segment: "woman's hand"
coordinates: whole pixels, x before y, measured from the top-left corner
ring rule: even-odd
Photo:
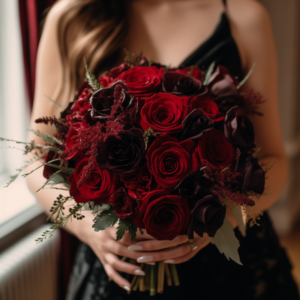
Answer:
[[[145,263],[163,261],[166,263],[177,264],[185,262],[189,260],[196,255],[198,251],[202,249],[210,243],[210,239],[206,233],[202,238],[195,233],[194,242],[193,246],[190,244],[187,236],[183,235],[177,237],[171,241],[166,241],[150,240],[138,242],[128,247],[129,250],[133,250],[140,254],[137,260],[140,263]]]

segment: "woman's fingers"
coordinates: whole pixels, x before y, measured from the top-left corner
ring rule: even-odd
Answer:
[[[146,274],[142,271],[141,267],[136,265],[125,262],[121,260],[115,255],[111,253],[107,253],[105,256],[105,258],[106,262],[112,266],[112,268],[118,271],[128,273],[128,274],[144,276]]]
[[[131,287],[130,283],[124,278],[108,263],[104,263],[103,265],[106,272],[107,276],[122,288],[126,290],[126,291],[130,291]]]
[[[171,241],[165,240],[164,241],[150,240],[139,242],[129,246],[128,248],[129,250],[140,251],[154,251],[169,248],[183,244],[189,241],[187,236],[180,235],[182,236],[177,236],[176,238]]]
[[[197,252],[196,250],[197,249],[193,250],[189,253],[180,257],[166,260],[163,262],[167,263],[174,264],[179,264],[185,262],[189,260],[193,257],[194,257]]]
[[[139,256],[136,260],[140,263],[144,263],[162,261],[173,259],[183,256],[187,254],[192,251],[191,245],[188,243],[186,243],[182,245],[174,248],[170,248],[166,250],[161,251],[149,252],[139,252]]]

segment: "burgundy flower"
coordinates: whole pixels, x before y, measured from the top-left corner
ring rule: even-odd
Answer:
[[[217,231],[223,224],[225,218],[226,212],[226,207],[221,204],[217,198],[212,195],[208,195],[197,201],[192,209],[191,213],[191,217],[188,230],[188,237],[193,240],[194,236],[195,231],[199,236],[203,237],[203,233],[207,233],[209,237],[214,237]]]
[[[100,167],[109,170],[114,173],[122,177],[127,176],[134,176],[137,172],[144,158],[145,152],[145,146],[143,136],[143,131],[139,129],[131,129],[124,131],[120,132],[118,136],[109,136],[106,142],[101,145],[98,152],[97,160]]]
[[[133,219],[134,224],[138,227],[146,230],[148,234],[149,234],[158,240],[171,240],[181,234],[186,234],[190,216],[190,210],[187,198],[176,195],[170,195],[164,190],[157,190],[147,194],[141,201],[138,213]]]
[[[200,92],[202,85],[202,81],[199,80],[188,75],[183,74],[180,72],[168,71],[164,73],[163,82],[163,91],[167,93],[171,93],[177,95],[187,95],[196,94]]]
[[[141,111],[141,125],[144,130],[148,130],[149,127],[156,131],[163,133],[167,133],[171,134],[180,132],[182,127],[182,123],[188,113],[188,107],[189,97],[179,97],[174,95],[163,93],[159,93],[146,100],[145,104]]]
[[[132,217],[136,214],[137,210],[138,204],[136,200],[131,198],[127,193],[124,188],[119,188],[113,193],[109,199],[109,204],[110,202],[113,206],[114,211],[119,218],[125,218]]]
[[[49,179],[54,173],[58,171],[58,169],[54,167],[45,165],[43,171],[43,176],[47,179]],[[45,155],[45,162],[49,162],[51,161],[59,158],[59,156],[56,152],[52,151],[49,151],[47,155]],[[54,161],[56,162],[52,162],[51,164],[59,166],[60,162],[58,161]]]
[[[78,184],[83,172],[83,168],[87,165],[89,161],[89,157],[85,157],[77,163],[74,171],[68,179],[71,185],[70,190],[70,195],[74,197],[75,201],[79,203],[83,202],[94,201],[99,204],[108,202],[108,197],[113,193],[115,189],[115,185],[117,181],[117,177],[109,171],[103,169],[96,165],[94,167],[86,181],[80,186]]]
[[[190,173],[193,168],[192,159],[192,154],[195,148],[195,144],[192,140],[188,140],[180,142],[176,139],[167,135],[158,137],[157,137],[151,145],[148,150],[146,155],[147,161],[147,165],[150,172],[154,177],[160,186],[167,189],[176,187],[186,175]]]
[[[135,177],[121,177],[121,181],[125,184],[125,186],[128,190],[128,195],[132,198],[137,200],[141,200],[146,194],[158,188],[159,187],[151,173],[150,173],[148,168],[146,164],[142,166],[141,166],[137,173]]]
[[[126,83],[129,88],[130,93],[135,96],[150,96],[156,93],[160,90],[161,86],[161,81],[163,72],[163,68],[159,69],[153,66],[148,67],[140,66],[135,66],[124,72],[120,74],[116,79],[121,80]]]
[[[222,114],[219,110],[218,106],[214,100],[210,97],[208,95],[202,94],[191,99],[190,104],[191,108],[194,109],[198,109],[198,108],[202,109],[207,116],[215,122],[219,122],[224,120],[224,114]]]
[[[115,78],[117,77],[123,72],[129,69],[131,67],[126,63],[127,62],[121,64],[121,65],[114,68],[110,70],[108,76],[109,74],[109,77]]]
[[[205,133],[199,141],[194,153],[194,158],[197,162],[199,167],[208,164],[212,166],[218,170],[222,170],[230,165],[234,162],[235,158],[235,150],[231,144],[225,137],[221,131],[215,129]]]
[[[233,144],[242,147],[250,147],[254,145],[255,134],[254,133],[254,128],[251,122],[242,108],[235,106],[228,111],[225,118],[224,123],[224,133],[226,138]]]
[[[121,103],[124,109],[132,107],[134,103],[134,98],[129,94],[129,90],[125,83],[121,81],[118,81],[109,87],[103,88],[98,91],[91,97],[90,102],[92,107],[91,112],[91,118],[99,120],[107,120],[111,113],[112,107],[115,104],[119,102]],[[118,112],[122,112],[120,108]]]
[[[172,69],[171,71],[183,74],[188,75],[201,81],[202,83],[204,80],[204,76],[199,67],[195,66],[191,66],[181,69]]]
[[[247,157],[245,158],[240,160],[237,165],[236,172],[240,173],[242,175],[237,177],[237,179],[239,183],[239,189],[241,193],[245,193],[248,191],[252,191],[258,194],[262,194],[264,192],[265,184],[265,173],[261,167],[258,163],[258,160],[252,157]]]
[[[105,88],[106,87],[108,87],[113,83],[114,79],[115,78],[105,75],[103,77],[102,75],[99,79],[99,83]]]
[[[197,140],[201,138],[204,132],[212,131],[214,123],[201,109],[195,109],[187,115],[182,124],[182,132],[180,137],[180,141],[188,139],[193,140]]]

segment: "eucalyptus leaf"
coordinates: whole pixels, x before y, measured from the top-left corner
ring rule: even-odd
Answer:
[[[93,227],[95,231],[105,230],[105,229],[114,225],[118,220],[118,216],[113,212],[113,208],[109,208],[111,209],[102,212],[98,215],[96,217],[94,220],[94,223],[92,227]]]
[[[236,220],[237,221],[239,230],[244,238],[246,235],[246,222],[245,224],[242,212],[242,207],[237,205],[235,205],[232,211],[232,215]]]
[[[231,223],[225,217],[222,227],[218,230],[213,238],[210,238],[211,242],[216,245],[216,246],[220,252],[220,253],[224,253],[224,254],[229,261],[229,257],[230,258],[238,264],[242,265],[239,255],[238,250],[240,244],[234,233],[233,227]]]
[[[203,84],[204,86],[208,85],[209,80],[211,76],[213,73],[215,66],[215,62],[212,62],[207,71],[205,75],[205,78]]]

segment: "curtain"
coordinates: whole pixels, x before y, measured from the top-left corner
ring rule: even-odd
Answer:
[[[26,84],[30,108],[32,108],[34,95],[35,81],[36,58],[39,39],[42,29],[42,22],[48,9],[54,4],[56,0],[19,0],[19,10],[22,39],[24,65]],[[65,297],[68,285],[69,279],[76,250],[79,241],[62,229],[60,233],[61,239],[59,253],[58,270],[59,274],[57,274],[59,299],[63,300]]]

